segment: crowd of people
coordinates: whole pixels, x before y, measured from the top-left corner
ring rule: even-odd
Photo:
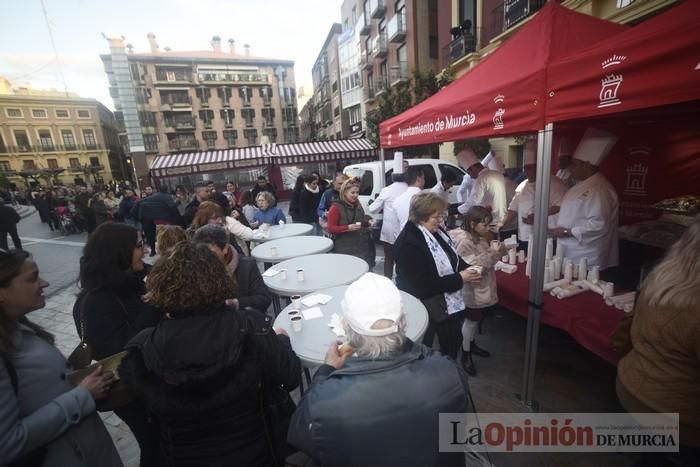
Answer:
[[[288,221],[272,184],[263,176],[249,192],[230,184],[220,193],[212,183],[198,183],[191,198],[179,187],[173,195],[166,186],[139,197],[126,190],[113,215],[97,225],[87,240],[80,263],[80,291],[73,308],[74,326],[95,361],[125,352],[115,383],[114,374],[96,366],[75,388],[66,382],[66,359],[54,348],[51,335],[31,322],[26,315],[44,306],[42,291],[47,285],[30,255],[20,250],[0,250],[0,348],[4,369],[0,374],[0,458],[38,465],[122,465],[95,410],[117,385],[128,397],[113,409],[132,431],[141,449],[141,466],[241,465],[280,466],[291,452],[304,451],[318,466],[465,466],[464,454],[438,452],[438,414],[469,411],[467,378],[478,376],[474,358],[491,356],[476,340],[480,320],[499,302],[494,267],[506,251],[495,235],[517,217],[516,232],[533,223],[532,203],[535,162],[529,145],[525,155],[527,179],[509,196],[502,174],[468,149],[458,156],[473,183],[458,206],[450,206],[445,193],[459,181],[445,173],[436,187],[427,191],[423,171],[397,161],[392,184],[382,190],[366,214],[359,200],[359,182],[338,172],[328,184],[317,172],[298,177],[288,211],[293,221],[313,224],[317,234],[333,238],[334,252],[355,255],[374,267],[374,214],[384,213],[380,237],[385,253],[384,276],[369,272],[348,287],[341,302],[344,342],[331,342],[324,362],[297,406],[288,394],[301,384],[301,365],[285,329],[274,328],[270,294],[249,248],[256,228]],[[619,367],[617,393],[629,411],[680,412],[682,454],[698,452],[700,423],[693,405],[700,380],[699,262],[695,260],[700,239],[700,221],[696,221],[643,283],[627,351]],[[610,250],[611,226],[593,220],[604,202],[613,203],[598,167],[604,155],[579,150],[567,156],[575,187],[561,194],[559,184],[552,184],[550,234],[603,268],[615,265],[614,252]],[[429,323],[421,344],[408,339],[400,290],[419,299],[428,311]],[[144,263],[146,244],[157,258],[153,267]],[[460,212],[459,226],[448,230],[447,219]],[[586,198],[570,192],[584,186]],[[440,352],[432,350],[436,335]]]

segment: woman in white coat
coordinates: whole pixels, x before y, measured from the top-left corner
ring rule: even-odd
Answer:
[[[43,291],[49,284],[39,277],[37,266],[28,253],[20,250],[6,251],[0,249],[0,352],[2,359],[0,370],[0,464],[65,467],[122,466],[122,462],[102,421],[95,411],[95,400],[105,396],[113,380],[113,375],[97,370],[87,377],[75,388],[66,380],[66,359],[53,345],[53,336],[28,320],[26,314],[45,306]]]

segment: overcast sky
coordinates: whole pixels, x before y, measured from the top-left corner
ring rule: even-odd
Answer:
[[[340,22],[340,0],[44,0],[67,89],[84,97],[94,97],[113,110],[113,105],[99,55],[109,53],[108,46],[101,34],[125,36],[126,42],[134,45],[136,52],[149,52],[147,33],[154,32],[161,50],[167,46],[174,50],[211,50],[209,43],[213,35],[220,35],[223,49],[228,49],[228,38],[234,38],[238,52],[246,42],[251,45],[251,55],[295,60],[296,86],[311,90],[311,68],[333,22]],[[34,87],[64,90],[40,0],[4,1],[0,23],[0,74],[10,80],[15,86],[29,84]]]

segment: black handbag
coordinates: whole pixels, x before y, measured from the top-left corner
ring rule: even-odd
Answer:
[[[421,300],[427,311],[430,319],[432,321],[439,324],[445,321],[449,318],[447,311],[447,306],[444,293],[441,293],[425,299]]]
[[[75,370],[83,369],[89,366],[94,359],[92,349],[85,339],[85,308],[90,291],[82,299],[79,311],[81,341],[68,358],[69,365]],[[117,380],[111,386],[108,393],[105,397],[96,400],[96,409],[101,412],[107,412],[125,406],[136,397],[132,392],[121,380]],[[115,296],[125,314],[127,314],[126,308],[121,300]]]

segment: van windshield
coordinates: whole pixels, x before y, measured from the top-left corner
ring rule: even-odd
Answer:
[[[345,174],[353,178],[357,178],[360,182],[360,186],[359,195],[363,195],[367,196],[372,195],[373,191],[373,173],[371,170],[367,170],[360,168],[349,168],[345,170]]]

